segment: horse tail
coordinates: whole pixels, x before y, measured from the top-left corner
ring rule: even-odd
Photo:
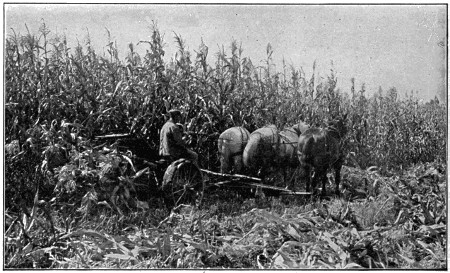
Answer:
[[[250,133],[243,127],[238,127],[240,132],[241,138],[241,151],[244,151],[246,145],[249,139]]]
[[[260,144],[262,139],[261,138],[261,134],[257,133],[258,134],[251,134],[245,147],[243,154],[243,162],[244,166],[251,169],[253,166],[255,162],[254,162],[258,155],[257,155]]]

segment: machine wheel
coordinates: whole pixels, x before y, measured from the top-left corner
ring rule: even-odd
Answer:
[[[201,172],[197,166],[188,160],[184,159],[179,159],[171,164],[166,170],[163,180],[163,189],[165,196],[166,204],[171,207],[180,205],[181,204],[192,204],[198,206],[201,204],[204,192],[204,180]]]

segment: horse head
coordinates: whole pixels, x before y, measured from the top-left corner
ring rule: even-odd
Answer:
[[[328,130],[337,134],[339,138],[340,138],[344,137],[347,133],[348,131],[346,123],[347,121],[347,114],[346,114],[342,116],[334,119],[328,122]]]

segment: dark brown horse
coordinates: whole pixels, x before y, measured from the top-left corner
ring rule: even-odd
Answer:
[[[313,168],[315,173],[312,182],[312,188],[314,189],[318,181],[322,180],[322,196],[326,195],[327,170],[331,167],[335,170],[335,192],[338,196],[339,194],[340,172],[342,167],[344,157],[341,150],[341,141],[347,132],[346,124],[346,114],[343,117],[329,122],[327,128],[310,128],[300,135],[297,151],[303,180],[306,179],[306,191],[310,191],[311,181],[310,173]]]

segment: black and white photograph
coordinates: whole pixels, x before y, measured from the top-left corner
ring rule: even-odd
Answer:
[[[3,270],[163,270],[321,270],[448,270],[448,210],[448,3],[303,3],[299,2],[193,3],[150,3],[3,2],[3,68],[2,125],[3,151]]]

